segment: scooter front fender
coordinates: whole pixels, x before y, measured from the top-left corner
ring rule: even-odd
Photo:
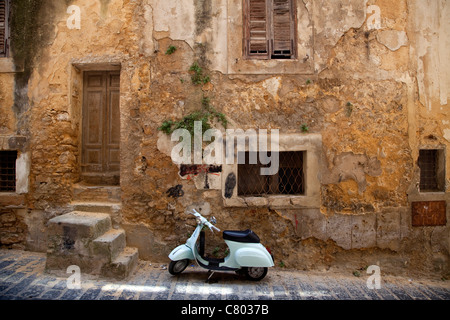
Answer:
[[[194,260],[194,256],[192,250],[185,244],[183,244],[174,249],[169,255],[169,258],[173,261],[177,261],[186,259],[193,260]]]
[[[236,261],[240,266],[245,267],[273,267],[274,265],[272,258],[268,251],[260,243],[259,245],[248,247],[241,248],[236,251],[235,256]]]

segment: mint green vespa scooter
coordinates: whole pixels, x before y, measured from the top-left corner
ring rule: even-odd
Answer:
[[[260,281],[266,276],[269,267],[274,267],[273,257],[261,243],[259,238],[252,230],[240,231],[223,231],[223,238],[229,249],[229,255],[223,259],[208,258],[204,256],[204,232],[201,232],[205,225],[213,232],[221,230],[214,226],[217,221],[213,217],[210,222],[194,209],[192,212],[187,212],[196,216],[197,226],[194,232],[185,244],[179,246],[170,253],[169,258],[172,260],[169,266],[169,274],[176,275],[184,271],[189,264],[191,260],[195,260],[200,267],[213,271],[231,271],[242,272],[249,280],[256,281]],[[199,244],[196,243],[200,236]]]

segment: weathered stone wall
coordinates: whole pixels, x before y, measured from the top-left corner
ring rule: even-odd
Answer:
[[[411,223],[411,200],[449,200],[450,161],[446,160],[446,192],[436,195],[423,194],[418,191],[418,151],[423,146],[449,147],[450,118],[448,112],[449,78],[445,71],[448,67],[449,29],[445,14],[450,8],[446,2],[437,1],[428,8],[427,1],[344,0],[326,1],[298,1],[299,60],[294,62],[250,61],[242,60],[242,0],[193,1],[123,0],[99,1],[77,0],[67,1],[25,1],[36,14],[36,19],[27,18],[29,35],[41,35],[29,51],[23,45],[14,64],[25,69],[22,73],[0,73],[0,135],[20,135],[26,137],[25,151],[30,153],[29,186],[23,208],[30,208],[27,233],[35,236],[21,239],[32,249],[43,249],[42,239],[33,240],[49,218],[68,210],[72,197],[72,187],[80,178],[81,110],[83,99],[83,71],[121,69],[121,164],[122,220],[129,245],[139,247],[141,259],[166,259],[171,247],[183,242],[195,223],[184,211],[191,205],[203,208],[203,213],[216,216],[221,229],[252,228],[272,250],[276,260],[286,266],[300,268],[325,268],[346,263],[352,267],[381,263],[392,270],[412,266],[425,270],[449,271],[449,226],[412,228]],[[205,96],[213,108],[228,118],[228,128],[255,129],[279,129],[282,135],[295,135],[299,140],[314,136],[321,137],[312,148],[317,158],[317,175],[308,178],[319,188],[310,205],[291,199],[288,206],[276,200],[243,199],[243,206],[227,205],[224,192],[228,169],[215,175],[201,173],[187,179],[170,157],[171,139],[158,129],[166,119],[177,120],[201,108]],[[68,30],[66,9],[70,3],[81,7],[81,29]],[[198,85],[192,83],[190,69],[196,61],[211,81]],[[368,9],[372,4],[380,8],[380,29],[368,28],[374,16]],[[176,199],[169,197],[167,191],[178,184],[182,186],[185,195]],[[202,182],[207,176],[212,181],[208,190]],[[165,53],[170,45],[177,48],[172,54]],[[218,235],[211,240],[213,248],[220,240]],[[309,128],[307,133],[302,131],[303,124]]]

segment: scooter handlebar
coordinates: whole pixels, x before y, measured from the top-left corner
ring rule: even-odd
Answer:
[[[208,222],[209,225],[208,226],[212,232],[213,230],[213,229],[217,231],[218,232],[222,231],[221,230],[210,223]]]
[[[200,219],[200,222],[205,225],[213,232],[213,229],[219,232],[220,232],[220,229],[216,227],[212,224],[210,222],[194,209],[193,208],[191,212],[187,212],[195,216]]]

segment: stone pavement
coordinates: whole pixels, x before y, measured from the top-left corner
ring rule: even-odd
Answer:
[[[171,276],[164,266],[146,261],[139,261],[136,271],[127,280],[119,281],[100,279],[81,274],[81,289],[68,289],[67,280],[70,275],[62,272],[58,274],[49,274],[44,271],[46,255],[42,253],[35,253],[16,250],[0,250],[0,300],[181,300],[185,301],[202,300],[330,300],[450,300],[450,281],[412,279],[381,275],[381,289],[369,289],[366,283],[369,276],[362,272],[360,278],[349,274],[340,274],[328,272],[308,272],[279,269],[270,269],[266,278],[257,283],[250,282],[234,273],[214,273],[210,282],[206,282],[208,275],[206,270],[191,266],[182,274],[176,277]]]

